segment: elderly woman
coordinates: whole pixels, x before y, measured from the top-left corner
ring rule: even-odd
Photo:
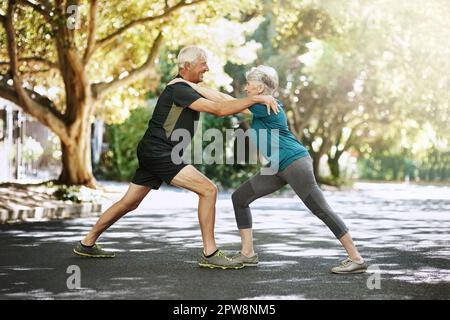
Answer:
[[[232,198],[237,224],[240,231],[242,243],[242,250],[232,259],[241,262],[246,266],[256,266],[258,262],[258,257],[253,248],[252,223],[251,211],[249,205],[255,200],[278,190],[287,184],[293,189],[309,210],[325,223],[346,250],[348,257],[338,266],[331,269],[332,273],[361,273],[366,271],[367,267],[353,242],[347,227],[342,220],[331,208],[326,201],[316,181],[313,171],[312,160],[307,150],[295,137],[289,130],[283,104],[278,100],[279,113],[270,113],[266,106],[261,104],[252,105],[246,112],[253,114],[252,129],[256,131],[250,136],[254,138],[258,149],[270,162],[277,161],[276,165],[277,171],[270,174],[260,172],[240,186],[233,194]],[[264,66],[257,66],[246,73],[247,83],[245,89],[248,96],[263,95],[272,95],[278,87],[278,75],[274,68]],[[200,94],[211,100],[228,100],[235,99],[230,96],[208,89],[192,83],[188,83]],[[267,154],[274,149],[271,143],[275,141],[277,145],[276,154]],[[273,162],[270,167],[274,167]]]

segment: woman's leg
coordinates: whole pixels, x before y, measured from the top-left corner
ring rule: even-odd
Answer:
[[[364,261],[353,242],[352,238],[349,232],[348,232],[343,236],[339,239],[339,240],[345,249],[348,255],[352,261],[358,262],[362,262]]]
[[[240,232],[242,243],[241,253],[245,256],[249,257],[254,255],[252,228],[252,220],[251,211],[249,207],[250,203],[259,198],[272,193],[278,190],[286,184],[284,180],[276,175],[262,175],[259,173],[240,186],[232,195],[232,200],[234,208],[237,225]]]
[[[362,261],[362,258],[355,246],[346,226],[342,219],[333,211],[326,201],[321,190],[317,184],[313,171],[312,160],[310,157],[304,157],[295,161],[279,174],[290,185],[305,204],[309,210],[325,223],[339,240],[347,252],[349,257],[356,262]]]
[[[129,187],[125,195],[119,201],[115,203],[108,209],[104,212],[90,231],[84,238],[81,243],[86,246],[90,246],[94,245],[97,240],[103,232],[107,229],[114,223],[127,213],[136,209],[144,198],[150,192],[151,188],[130,183]]]

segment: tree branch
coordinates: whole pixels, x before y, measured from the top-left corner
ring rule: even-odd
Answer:
[[[13,25],[14,14],[15,8],[15,0],[9,0],[7,10],[5,26],[7,39],[7,49],[9,57],[10,62],[9,60],[10,72],[13,78],[18,75],[18,58],[14,26]]]
[[[41,63],[46,65],[47,66],[51,69],[58,69],[58,64],[55,62],[53,62],[44,58],[38,57],[26,57],[22,58],[19,58],[18,61],[21,62]],[[0,66],[3,65],[7,65],[11,64],[9,62],[1,61],[0,62]]]
[[[154,21],[157,21],[161,19],[166,19],[169,15],[178,10],[185,7],[197,4],[206,0],[198,0],[188,3],[187,0],[182,0],[177,4],[169,8],[163,13],[160,15],[151,17],[147,17],[135,20],[125,25],[117,30],[111,34],[99,40],[94,47],[93,51],[105,46],[112,42],[129,29],[137,25],[140,25]]]
[[[46,108],[47,112],[51,112],[55,116],[62,120],[63,116],[57,109],[53,102],[49,98],[44,96],[40,94],[35,91],[25,88],[24,89],[31,98],[33,100],[37,103],[41,105],[42,107]],[[0,82],[0,96],[20,106],[20,102],[19,97],[15,88],[14,85],[11,86],[7,84],[8,79],[5,76]]]
[[[27,57],[19,58],[19,61],[31,62],[40,63],[44,64],[53,69],[58,69],[58,67],[59,67],[57,63],[44,58],[31,56],[33,57]]]
[[[117,78],[112,81],[108,83],[106,82],[96,83],[92,85],[92,91],[95,99],[100,99],[108,92],[117,88],[134,82],[141,79],[146,76],[150,74],[154,66],[154,61],[157,55],[162,44],[163,37],[161,31],[155,40],[145,63],[141,66],[129,72],[128,76],[121,78]]]
[[[37,70],[28,70],[21,72],[25,75],[33,74],[46,73],[51,71],[53,69],[41,69]]]
[[[87,46],[84,55],[83,60],[84,64],[87,64],[94,51],[95,41],[96,41],[95,36],[97,20],[97,9],[98,7],[97,0],[90,0],[89,19],[89,26],[88,33]]]
[[[24,90],[29,97],[28,109],[23,108],[22,101],[14,87],[7,84],[3,79],[0,83],[0,97],[12,102],[21,107],[24,111],[37,119],[42,123],[50,128],[64,141],[69,141],[69,137],[67,133],[66,127],[62,119],[62,115],[57,110],[51,100],[46,97],[41,95],[34,91],[24,88]]]
[[[7,47],[10,61],[10,72],[13,82],[13,86],[9,86],[6,77],[0,82],[0,95],[9,100],[22,107],[25,112],[35,117],[42,123],[50,128],[63,140],[69,141],[69,138],[64,121],[62,121],[62,116],[57,110],[52,102],[47,98],[33,92],[29,95],[30,91],[25,89],[18,72],[18,65],[19,61],[17,53],[17,47],[13,22],[15,7],[15,0],[9,0],[7,11],[6,20]]]
[[[38,12],[43,16],[44,16],[45,20],[52,25],[53,25],[52,18],[50,14],[51,10],[47,9],[48,7],[49,9],[50,5],[47,0],[46,6],[47,4],[47,7],[46,7],[42,4],[40,4],[28,1],[29,0],[17,0],[17,3],[33,8],[34,10]]]

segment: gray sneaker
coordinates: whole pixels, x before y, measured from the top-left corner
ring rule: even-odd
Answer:
[[[217,250],[215,254],[214,255],[210,257],[205,257],[202,253],[202,256],[197,264],[201,267],[213,268],[230,269],[240,269],[244,267],[244,266],[241,262],[237,262],[232,259],[227,257],[221,250]]]
[[[99,244],[95,244],[91,247],[88,247],[81,245],[81,241],[79,241],[73,250],[74,253],[80,256],[86,257],[99,258],[112,258],[116,256],[113,252],[109,252],[102,249]]]
[[[259,261],[258,259],[258,255],[256,254],[251,257],[248,257],[244,255],[240,252],[239,252],[234,256],[232,257],[233,261],[239,262],[241,263],[245,266],[257,266]]]
[[[355,262],[349,258],[347,258],[347,259],[341,262],[341,265],[333,268],[331,270],[332,273],[343,274],[362,273],[366,272],[367,268],[367,266],[364,262],[360,263]]]

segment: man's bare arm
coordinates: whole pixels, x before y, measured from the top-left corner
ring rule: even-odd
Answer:
[[[230,101],[236,100],[237,99],[227,94],[222,93],[213,89],[204,87],[197,84],[192,84],[192,85],[189,83],[193,89],[206,98],[215,102]]]
[[[167,85],[170,85],[179,82],[184,82],[190,85],[194,90],[207,99],[216,102],[232,101],[237,100],[237,99],[227,94],[225,94],[213,89],[204,87],[186,80],[178,78],[177,78],[173,80]],[[245,114],[251,114],[251,112],[247,109],[243,109],[245,110],[239,111]]]
[[[215,115],[220,117],[229,115],[241,112],[251,106],[258,103],[264,104],[271,108],[274,112],[278,110],[278,106],[275,100],[272,96],[260,96],[256,96],[240,99],[236,99],[229,101],[224,101],[216,102],[203,98],[197,100],[188,107],[192,109],[201,112],[207,112]]]
[[[227,94],[223,93],[220,92],[213,89],[204,87],[197,84],[191,83],[193,84],[189,83],[193,89],[199,93],[199,94],[212,101],[217,102],[230,101],[237,100],[237,99]],[[239,112],[250,115],[252,114],[247,108]]]

